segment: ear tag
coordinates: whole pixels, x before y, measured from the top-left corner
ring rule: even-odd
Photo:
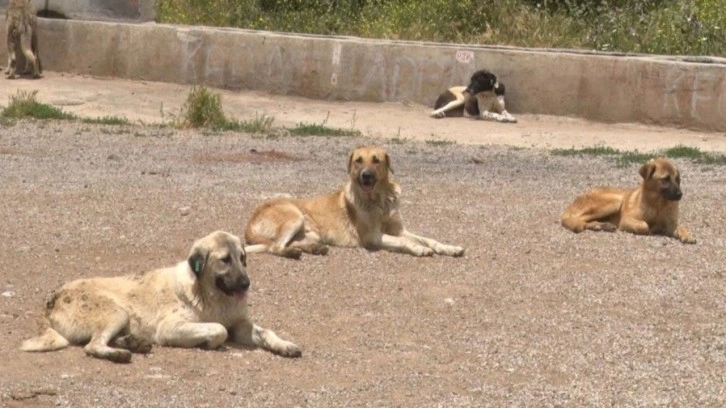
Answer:
[[[197,275],[199,275],[201,273],[201,269],[200,260],[199,261],[198,259],[194,261],[194,265],[193,272]]]

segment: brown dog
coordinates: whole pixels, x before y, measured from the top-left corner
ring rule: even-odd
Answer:
[[[376,147],[362,147],[354,150],[350,155],[348,161],[349,180],[341,190],[331,194],[310,199],[277,198],[263,203],[253,213],[246,227],[245,237],[248,245],[245,249],[248,253],[268,252],[284,257],[299,258],[302,252],[325,255],[328,251],[327,245],[349,247],[364,247],[372,250],[380,249],[420,256],[430,256],[434,254],[461,256],[464,252],[464,248],[442,244],[432,239],[415,235],[405,230],[399,210],[400,185],[390,180],[391,166],[390,157],[384,149]]]
[[[596,188],[577,198],[561,215],[561,222],[563,226],[577,233],[586,230],[613,232],[618,229],[641,235],[653,234],[670,236],[678,239],[684,243],[696,243],[685,227],[678,224],[679,214],[679,201],[682,196],[680,185],[680,173],[672,163],[663,157],[649,160],[640,168],[639,172],[643,179],[638,189]]]
[[[10,0],[6,12],[6,20],[8,55],[8,66],[6,70],[9,79],[15,78],[17,67],[17,55],[19,51],[25,58],[26,67],[31,66],[33,78],[40,78],[42,71],[42,67],[38,51],[37,20],[35,9],[29,0]]]

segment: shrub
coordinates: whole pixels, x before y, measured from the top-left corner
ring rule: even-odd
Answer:
[[[159,22],[198,25],[226,26],[288,32],[347,35],[377,38],[540,47],[564,47],[627,52],[726,56],[726,0],[392,0],[157,0],[157,18]]]

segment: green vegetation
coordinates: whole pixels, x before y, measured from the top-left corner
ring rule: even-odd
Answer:
[[[252,133],[269,131],[272,126],[273,118],[262,115],[249,122],[241,122],[227,118],[223,111],[222,104],[221,95],[210,90],[203,86],[193,86],[190,91],[186,101],[182,108],[180,117],[175,121],[174,126],[181,128],[208,128],[215,131],[248,131]]]
[[[266,133],[271,132],[274,119],[263,114],[255,117],[255,119],[248,121],[240,121],[228,119],[224,113],[222,107],[221,95],[210,90],[203,86],[193,86],[190,91],[186,101],[181,110],[181,115],[172,121],[172,125],[179,128],[206,128],[216,131],[239,131],[249,133]]]
[[[274,117],[267,116],[263,114],[261,115],[256,115],[254,119],[247,121],[236,122],[237,128],[231,130],[235,130],[247,133],[253,133],[257,134],[262,133],[270,133],[273,129]]]
[[[726,155],[722,154],[709,153],[701,151],[700,149],[680,145],[663,151],[663,155],[672,158],[685,158],[698,163],[721,165],[726,165]]]
[[[670,158],[678,158],[687,159],[693,162],[703,164],[722,165],[726,165],[726,155],[715,153],[704,152],[697,148],[679,145],[674,147],[659,151],[648,153],[643,153],[636,151],[624,151],[602,146],[579,149],[553,149],[550,151],[553,155],[562,156],[602,156],[613,160],[621,167],[636,164],[641,164],[652,158],[662,156]]]
[[[346,137],[357,136],[361,136],[361,132],[354,129],[344,129],[326,126],[325,121],[321,124],[300,123],[293,128],[287,129],[290,135],[295,136],[341,136]]]
[[[37,102],[36,98],[38,90],[32,91],[19,91],[14,95],[10,96],[10,103],[1,112],[2,117],[10,119],[32,118],[39,119],[48,119],[71,120],[78,119],[75,115],[64,112],[60,109],[50,105]]]
[[[112,116],[108,116],[93,118],[80,118],[74,114],[66,112],[59,108],[46,104],[37,101],[38,90],[31,91],[19,91],[14,95],[10,96],[10,103],[0,112],[0,116],[6,124],[14,119],[33,118],[33,119],[46,120],[52,119],[59,120],[80,120],[85,123],[109,125],[131,125],[128,119],[122,117]]]
[[[176,126],[182,128],[201,128],[224,129],[230,126],[231,122],[226,118],[222,108],[221,95],[215,93],[202,86],[195,86],[191,88],[186,101],[181,110],[181,114],[176,122]]]
[[[726,56],[726,0],[157,0],[157,21],[165,23],[222,26],[301,33],[352,35],[360,37],[536,47],[578,48],[607,51],[667,54]]]
[[[116,126],[127,125],[131,125],[131,122],[127,119],[123,117],[113,116],[102,116],[104,117],[89,118],[85,118],[81,119],[83,123],[96,124],[111,125]]]
[[[436,146],[443,146],[455,144],[457,143],[455,141],[440,139],[429,139],[424,141],[427,145]]]

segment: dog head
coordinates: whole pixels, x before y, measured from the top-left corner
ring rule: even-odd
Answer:
[[[497,78],[494,74],[486,70],[479,70],[474,73],[471,77],[470,82],[465,91],[472,95],[475,95],[481,92],[485,92],[495,90],[499,87],[498,83]]]
[[[217,290],[228,296],[233,296],[242,302],[245,298],[250,282],[246,270],[246,254],[240,240],[237,236],[221,231],[216,231],[196,241],[191,249],[188,259],[189,266],[196,276],[202,288],[207,291]]]
[[[671,162],[666,159],[661,157],[650,160],[640,167],[639,172],[644,181],[645,189],[655,192],[656,191],[665,199],[671,201],[676,201],[680,200],[682,196],[682,192],[680,188],[680,174],[676,167]]]
[[[349,157],[348,166],[348,173],[354,185],[362,191],[366,193],[373,191],[380,183],[388,180],[388,174],[393,172],[391,166],[390,158],[386,150],[378,147],[359,147],[352,151]]]

